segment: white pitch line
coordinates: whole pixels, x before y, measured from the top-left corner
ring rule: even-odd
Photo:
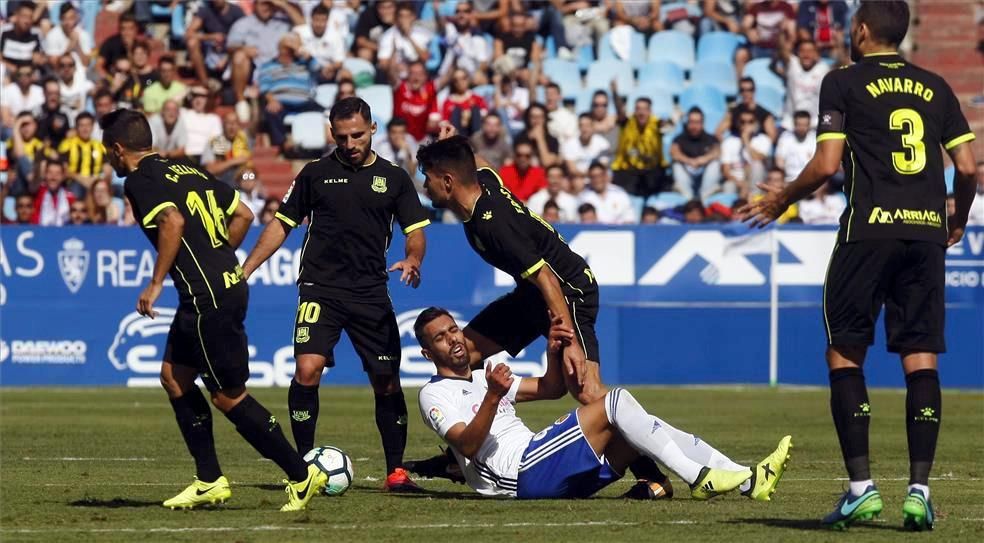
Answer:
[[[169,533],[253,531],[251,532],[287,530],[295,531],[328,530],[367,530],[383,528],[390,528],[410,530],[417,529],[449,529],[540,527],[594,527],[617,526],[636,526],[642,524],[637,522],[599,521],[583,521],[564,523],[548,523],[526,522],[457,524],[447,523],[401,525],[369,525],[363,524],[341,525],[323,525],[307,527],[264,525],[249,527],[189,527],[173,528],[169,527],[139,528],[36,528],[0,529],[0,533],[17,534],[50,533],[55,532],[76,533]],[[649,524],[698,524],[698,521],[682,520],[674,521],[654,521]]]
[[[975,477],[930,477],[929,481],[945,481],[974,482],[984,480],[984,479]],[[801,481],[805,482],[810,481],[837,481],[841,482],[850,480],[846,477],[830,478],[796,478],[784,477],[783,481]],[[889,478],[883,477],[877,477],[874,481],[908,481],[910,477],[893,477]]]
[[[157,459],[146,457],[22,457],[22,461],[112,461],[135,462],[150,462],[157,461]]]

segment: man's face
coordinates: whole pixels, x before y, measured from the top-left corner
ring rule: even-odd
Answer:
[[[800,117],[794,119],[794,133],[799,140],[803,140],[808,134],[811,126],[811,121],[809,117]]]
[[[525,33],[528,25],[526,15],[522,12],[513,12],[510,18],[510,32],[514,35],[519,36]]]
[[[765,182],[768,186],[781,189],[785,187],[784,173],[776,171],[769,171],[766,178]]]
[[[500,136],[502,129],[501,119],[498,116],[490,115],[484,118],[482,124],[482,132],[485,138],[491,140],[496,139]]]
[[[387,0],[377,3],[377,15],[382,23],[386,25],[391,25],[394,23],[396,16],[396,5],[394,1]]]
[[[455,93],[465,93],[470,87],[470,79],[468,74],[465,70],[460,69],[453,71],[452,80],[452,86]]]
[[[387,128],[387,136],[391,144],[395,147],[402,147],[405,141],[407,131],[406,126],[397,124]]]
[[[408,70],[408,82],[411,87],[416,90],[423,86],[427,80],[427,74],[424,66],[418,63],[413,63]]]
[[[599,95],[592,98],[591,114],[594,120],[602,120],[606,118],[608,114],[608,97]]]
[[[138,47],[134,47],[132,54],[132,60],[134,68],[139,69],[146,67],[149,62],[149,54],[146,48],[142,46]]]
[[[516,147],[514,154],[514,159],[517,169],[522,170],[528,170],[532,164],[533,152],[532,146],[528,144],[521,144]]]
[[[601,193],[606,190],[609,182],[608,173],[604,168],[596,168],[591,169],[588,174],[589,176],[589,182],[592,189],[596,192]]]
[[[687,120],[686,129],[688,134],[695,137],[701,134],[704,130],[703,117],[700,113],[689,113]]]
[[[421,345],[424,356],[433,361],[436,367],[460,371],[468,368],[470,361],[469,352],[465,342],[463,333],[453,318],[446,315],[442,315],[427,324],[423,330],[424,345]]]
[[[163,119],[168,125],[172,125],[176,123],[178,119],[180,111],[178,104],[176,102],[169,100],[162,106],[161,114]]]
[[[440,171],[430,170],[426,170],[425,175],[424,187],[427,197],[431,200],[433,207],[442,209],[447,207],[451,197],[451,188],[452,181],[449,174]]]
[[[396,25],[405,33],[409,33],[412,28],[414,23],[416,20],[416,15],[413,10],[414,9],[399,9],[396,14]]]
[[[758,133],[758,126],[757,121],[754,114],[748,113],[742,113],[739,117],[739,130],[743,133],[747,130],[751,130],[753,134]]]
[[[114,107],[114,104],[111,96],[105,95],[101,95],[95,102],[95,113],[97,118],[101,118],[112,111]]]
[[[594,133],[593,121],[589,118],[581,117],[578,122],[579,134],[581,138],[586,140],[591,138]]]
[[[635,105],[634,116],[637,123],[642,126],[648,123],[651,115],[651,105],[645,101],[637,101]]]
[[[204,113],[206,109],[208,103],[208,99],[207,94],[199,94],[197,93],[192,95],[191,102],[192,110],[199,113]]]
[[[28,7],[22,7],[17,10],[14,20],[15,29],[19,32],[23,33],[29,31],[33,25],[33,11]]]
[[[120,24],[120,34],[123,39],[126,43],[132,43],[136,38],[138,34],[138,28],[136,22],[130,21],[125,21]]]
[[[260,21],[265,22],[272,18],[274,11],[274,7],[272,3],[267,0],[261,0],[254,5],[254,14]]]
[[[583,224],[595,224],[598,222],[597,218],[597,214],[595,210],[591,209],[579,213],[580,221]]]
[[[234,112],[228,112],[223,118],[223,132],[226,138],[231,141],[238,135],[240,128],[238,117]]]
[[[21,137],[24,141],[28,141],[32,139],[36,136],[37,132],[37,123],[33,117],[26,117],[20,126],[20,133]]]
[[[61,16],[60,22],[64,32],[68,36],[70,35],[72,30],[74,30],[77,25],[79,20],[79,16],[76,10],[72,9],[67,11],[64,15]]]
[[[314,36],[323,36],[327,29],[328,19],[328,14],[317,13],[319,14],[313,14],[311,20],[311,25]]]
[[[699,224],[703,222],[704,218],[702,211],[698,208],[692,208],[685,213],[684,219],[687,224]]]
[[[70,224],[77,225],[85,224],[88,219],[88,211],[85,203],[81,201],[77,201],[72,204],[70,210]]]
[[[739,83],[739,93],[741,101],[746,105],[750,105],[754,103],[755,91],[755,86],[753,82],[748,81],[744,81]]]
[[[343,158],[352,165],[359,166],[363,165],[368,158],[371,151],[372,136],[376,129],[376,124],[364,119],[359,113],[346,118],[336,119],[332,126],[332,131],[338,151]]]
[[[553,196],[555,196],[567,188],[568,182],[562,168],[554,167],[549,170],[547,174],[548,188],[549,193]]]
[[[106,157],[108,158],[109,162],[117,176],[122,177],[128,176],[128,172],[123,161],[123,157],[122,150],[119,144],[111,145],[106,141],[107,133],[104,131],[103,138],[103,145],[107,150]]]
[[[74,60],[70,55],[64,55],[57,60],[58,76],[62,81],[68,82],[72,80],[74,76],[76,67]]]
[[[528,117],[528,124],[527,128],[541,126],[545,125],[546,121],[546,113],[539,107],[534,107],[529,110]]]
[[[454,16],[452,19],[454,26],[460,31],[465,31],[470,29],[473,25],[473,7],[469,3],[459,2],[456,7]]]
[[[175,72],[176,72],[174,64],[167,62],[161,62],[159,68],[160,80],[163,86],[168,87],[172,84],[175,78]]]
[[[819,56],[816,45],[811,42],[802,42],[799,47],[798,51],[798,55],[800,62],[804,69],[809,70],[818,62]]]
[[[93,120],[87,117],[77,121],[77,125],[76,128],[79,136],[83,141],[87,141],[91,138],[94,125]]]
[[[25,195],[17,197],[15,208],[17,222],[24,224],[30,222],[34,210],[34,206],[32,197]]]
[[[559,223],[560,221],[559,211],[557,207],[551,206],[545,208],[542,217],[543,219],[552,224]]]
[[[60,90],[58,84],[55,82],[48,82],[44,88],[44,93],[45,103],[48,108],[49,109],[53,110],[58,108],[60,104]]]
[[[52,162],[48,164],[45,170],[44,180],[48,190],[54,192],[61,186],[65,179],[63,166],[61,164]]]
[[[251,170],[244,170],[238,180],[239,187],[243,192],[250,193],[256,188],[257,181],[257,177],[255,172]]]
[[[561,94],[559,88],[552,86],[547,86],[545,93],[545,99],[547,107],[552,110],[561,107]]]
[[[31,68],[27,67],[21,67],[23,68],[18,68],[17,73],[16,81],[19,87],[23,90],[28,89],[32,83],[33,76]]]

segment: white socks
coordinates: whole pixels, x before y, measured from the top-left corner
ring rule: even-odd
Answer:
[[[853,496],[858,496],[862,495],[869,486],[874,486],[873,480],[869,479],[868,480],[858,481],[850,481],[849,484],[850,491]]]
[[[917,489],[922,491],[925,498],[928,500],[930,496],[930,490],[927,485],[917,484],[909,484],[907,491],[910,492],[914,489]]]
[[[689,484],[693,484],[697,479],[701,470],[704,466],[690,458],[681,448],[670,431],[665,426],[663,421],[647,413],[628,391],[620,388],[613,388],[605,397],[605,407],[609,422],[619,430],[621,434],[635,450],[664,465]]]

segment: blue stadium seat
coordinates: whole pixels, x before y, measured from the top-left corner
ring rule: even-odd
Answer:
[[[715,31],[702,35],[697,45],[697,62],[712,61],[734,63],[734,55],[736,50],[743,40],[739,35],[728,32]]]
[[[636,217],[641,218],[643,209],[645,206],[645,200],[643,197],[639,196],[630,195],[629,198],[632,206],[635,212]]]
[[[671,30],[653,33],[648,45],[648,61],[652,63],[658,61],[667,61],[675,63],[685,70],[691,70],[695,64],[695,49],[693,37],[687,33]]]
[[[673,162],[670,151],[674,139],[683,132],[686,119],[684,118],[676,124],[671,134],[663,134],[662,143],[663,155],[665,163],[670,164]]]
[[[953,193],[954,182],[955,174],[955,168],[952,164],[944,170],[944,178],[947,194]]]
[[[320,112],[304,112],[292,116],[291,131],[293,141],[299,148],[306,149],[323,149],[327,143],[325,133],[325,115]]]
[[[565,98],[575,98],[583,86],[582,84],[580,70],[575,62],[553,58],[550,58],[543,61],[543,72],[549,80],[558,84],[561,88],[562,93]]]
[[[327,109],[331,108],[334,104],[338,89],[338,85],[333,83],[320,84],[316,89],[315,100],[318,104]]]
[[[685,85],[683,68],[671,61],[655,61],[644,65],[639,71],[638,84],[638,88],[649,90],[659,90],[667,92],[675,96],[679,96],[683,92]]]
[[[661,210],[671,209],[686,204],[688,200],[681,194],[674,192],[664,192],[651,196],[646,200],[645,205]]]
[[[3,202],[2,215],[9,220],[14,220],[16,217],[16,198],[12,196],[6,196]]]
[[[685,112],[694,106],[699,106],[702,110],[711,109],[726,110],[726,98],[716,87],[693,84],[682,92],[679,98],[679,104],[681,111]]]
[[[598,60],[591,64],[586,75],[586,79],[587,87],[609,88],[610,83],[614,78],[617,83],[619,94],[627,94],[633,91],[635,87],[635,80],[632,68],[627,62],[614,60]]]
[[[717,89],[726,96],[733,96],[737,94],[737,77],[733,63],[729,63],[714,61],[700,61],[691,73],[691,85],[705,85],[713,87]]]
[[[784,109],[785,97],[785,92],[770,85],[756,85],[755,99],[758,104],[778,118],[781,118]]]
[[[719,203],[732,208],[739,195],[732,193],[717,193],[708,197],[704,202],[705,206],[709,206],[715,203]]]
[[[430,39],[429,47],[428,48],[429,56],[425,64],[428,71],[435,72],[441,66],[443,59],[443,51],[441,45],[442,39]]]
[[[606,60],[627,60],[632,67],[637,69],[646,63],[647,57],[645,38],[643,34],[637,31],[633,30],[631,35],[630,42],[629,59],[623,59],[619,58],[614,51],[611,44],[611,38],[609,33],[604,34],[599,41],[598,48],[598,59],[603,61]]]
[[[650,99],[652,103],[652,110],[653,114],[662,119],[671,119],[675,110],[673,98],[671,94],[665,91],[656,89],[638,90],[628,95],[626,106],[628,115],[633,111],[636,99],[645,97]]]
[[[422,2],[422,4],[418,19],[423,22],[431,25],[435,19],[434,15],[433,2]],[[440,14],[445,17],[448,17],[454,15],[458,1],[459,0],[444,0],[440,2]]]
[[[588,45],[584,45],[577,49],[576,53],[577,59],[576,61],[581,72],[587,71],[591,64],[596,60],[594,51],[592,46],[589,43]]]
[[[347,57],[342,64],[344,69],[348,70],[352,75],[353,77],[357,77],[361,73],[368,73],[375,77],[376,69],[373,64],[363,59],[354,57]]]
[[[472,91],[476,94],[480,96],[485,100],[488,105],[490,109],[494,107],[494,99],[495,87],[489,83],[485,85],[480,85],[473,88]]]
[[[393,113],[393,91],[391,87],[387,85],[371,85],[356,91],[357,95],[371,105],[373,119],[384,128],[391,120]]]
[[[744,67],[743,77],[750,77],[755,81],[756,87],[769,86],[779,89],[785,89],[785,82],[776,74],[769,67],[771,60],[764,58],[750,60]]]

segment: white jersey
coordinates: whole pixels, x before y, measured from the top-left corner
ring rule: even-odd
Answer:
[[[451,447],[462,470],[468,485],[480,494],[516,496],[519,464],[533,434],[516,414],[514,405],[521,378],[514,376],[514,382],[508,393],[500,402],[489,433],[474,459],[470,460]],[[477,413],[487,392],[487,384],[483,369],[472,373],[472,379],[435,376],[419,391],[418,406],[425,424],[435,431],[443,439],[449,429],[459,423],[469,424]]]

